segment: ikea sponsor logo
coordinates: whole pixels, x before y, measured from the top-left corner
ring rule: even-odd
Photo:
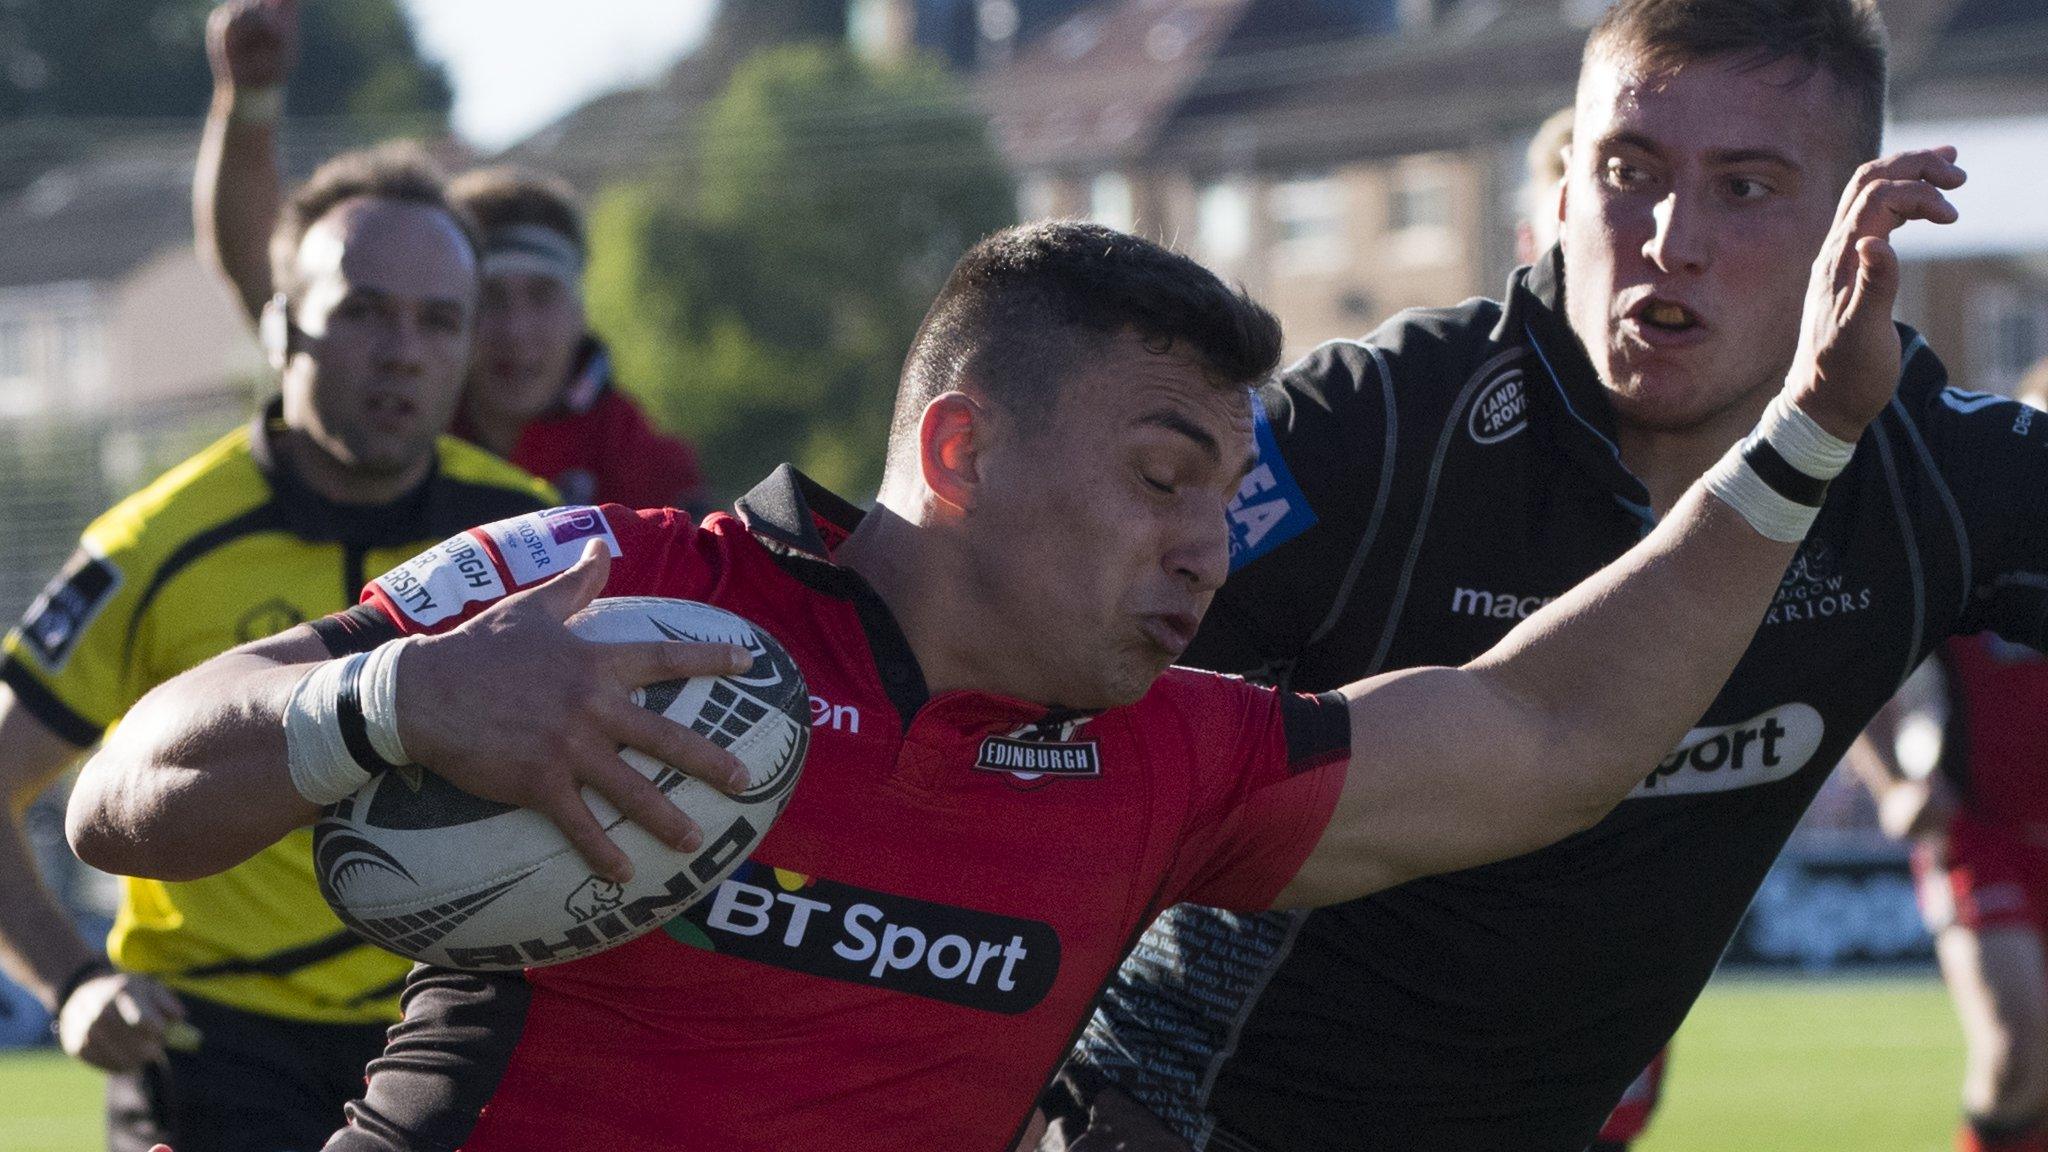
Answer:
[[[1825,723],[1814,707],[1797,702],[1780,706],[1743,721],[1716,727],[1694,728],[1630,795],[1630,799],[1728,791],[1787,779],[1811,761],[1825,733]]]
[[[1255,394],[1252,402],[1257,464],[1244,480],[1226,513],[1230,532],[1231,568],[1233,572],[1304,532],[1318,520],[1285,463],[1261,399]]]

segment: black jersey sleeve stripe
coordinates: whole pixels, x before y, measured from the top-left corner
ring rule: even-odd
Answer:
[[[291,527],[282,508],[274,502],[267,502],[187,538],[155,570],[128,617],[122,662],[124,666],[132,666],[137,635],[151,605],[172,578],[210,552],[246,536],[268,531],[291,532]]]
[[[495,1094],[524,1028],[532,989],[519,974],[461,972],[424,966],[415,967],[402,997],[404,1019],[391,1029],[384,1054],[369,1064],[365,1097],[344,1107],[348,1126],[329,1140],[324,1152],[413,1152],[457,1148],[468,1138],[485,1106]]]
[[[1310,648],[1326,637],[1335,627],[1346,611],[1367,556],[1371,553],[1386,514],[1394,484],[1399,430],[1398,415],[1391,371],[1381,349],[1368,343],[1363,346],[1373,366],[1372,374],[1381,394],[1384,411],[1383,447],[1380,472],[1373,508],[1344,576],[1331,602],[1327,615],[1307,640]]]
[[[16,697],[31,715],[66,742],[82,749],[92,746],[102,737],[104,729],[81,715],[64,703],[16,659],[10,656],[0,663],[0,680],[13,689]]]
[[[1290,768],[1297,773],[1324,764],[1334,755],[1348,753],[1352,737],[1348,705],[1340,694],[1333,691],[1311,696],[1290,692],[1281,694],[1280,702]]]
[[[374,946],[350,931],[345,930],[309,943],[259,957],[228,960],[191,969],[180,974],[190,978],[204,978],[228,975],[261,975],[282,976],[361,948]]]
[[[344,611],[313,621],[311,626],[332,657],[341,657],[370,651],[386,642],[400,638],[404,634],[382,612],[371,606],[359,604]]]

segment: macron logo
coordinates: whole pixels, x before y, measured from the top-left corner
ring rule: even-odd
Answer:
[[[1451,608],[1454,614],[1496,619],[1513,620],[1525,619],[1556,598],[1552,596],[1518,596],[1512,593],[1499,593],[1460,587],[1453,590]]]

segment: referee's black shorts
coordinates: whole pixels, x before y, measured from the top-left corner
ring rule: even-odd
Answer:
[[[187,995],[181,997],[191,1022],[204,1037],[197,1052],[169,1051],[167,1065],[153,1065],[138,1073],[109,1077],[107,1102],[109,1152],[147,1152],[154,1143],[167,1143],[178,1152],[316,1152],[344,1122],[343,1104],[362,1095],[366,1064],[384,1050],[385,1026],[314,1024],[252,1014]]]

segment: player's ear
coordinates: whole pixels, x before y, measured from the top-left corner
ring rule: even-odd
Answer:
[[[270,366],[277,371],[283,371],[290,359],[293,328],[289,299],[285,293],[279,291],[267,301],[260,315],[258,326],[259,342]]]
[[[991,414],[987,407],[964,393],[954,391],[941,394],[928,403],[921,417],[918,437],[919,465],[924,484],[940,502],[961,510],[972,509],[981,479],[981,455],[989,442]]]

